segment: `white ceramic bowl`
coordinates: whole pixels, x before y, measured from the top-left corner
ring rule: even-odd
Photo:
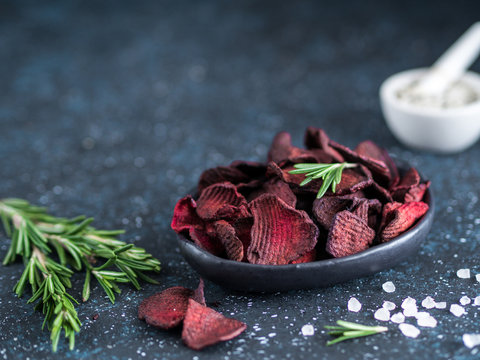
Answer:
[[[480,100],[462,107],[444,109],[423,107],[410,104],[398,98],[397,94],[398,90],[402,89],[425,73],[426,69],[413,69],[393,75],[384,81],[380,89],[380,97],[382,109],[387,125],[398,140],[407,146],[419,149],[443,153],[453,153],[462,151],[475,143],[480,135]],[[466,72],[462,79],[480,94],[480,75],[473,72]]]

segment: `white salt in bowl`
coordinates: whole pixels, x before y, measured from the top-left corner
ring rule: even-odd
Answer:
[[[480,135],[480,100],[464,106],[446,109],[425,107],[409,103],[402,99],[398,98],[397,92],[406,87],[425,73],[427,69],[413,69],[396,74],[385,80],[380,88],[380,98],[383,114],[387,125],[396,138],[406,146],[418,149],[441,153],[452,153],[461,152],[476,142]],[[480,75],[469,71],[464,74],[461,80],[471,86],[480,95]]]

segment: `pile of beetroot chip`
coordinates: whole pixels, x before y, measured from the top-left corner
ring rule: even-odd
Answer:
[[[163,329],[169,330],[177,327],[183,323],[182,335],[182,339],[186,345],[195,350],[199,350],[207,346],[232,339],[240,334],[246,329],[246,325],[242,322],[237,320],[224,317],[223,315],[206,306],[205,301],[203,287],[203,282],[201,279],[198,288],[194,290],[178,286],[169,288],[159,293],[153,295],[143,300],[138,309],[138,317],[153,326]]]
[[[389,241],[412,227],[428,210],[428,205],[422,201],[430,182],[422,182],[416,168],[411,168],[401,177],[395,164],[386,151],[370,141],[363,141],[353,150],[330,140],[322,129],[309,127],[305,135],[305,149],[292,146],[290,133],[282,132],[276,135],[269,151],[267,163],[244,161],[235,161],[229,165],[206,170],[201,176],[198,185],[198,197],[187,196],[179,200],[175,208],[171,225],[173,230],[183,235],[200,247],[217,256],[255,264],[279,265],[301,263],[334,257],[343,257],[363,251],[374,245]],[[304,186],[299,185],[305,178],[303,174],[289,174],[297,163],[336,163],[340,162],[357,163],[357,167],[345,169],[334,194],[330,190],[321,198],[317,200],[316,195],[322,183],[321,179],[314,180]]]

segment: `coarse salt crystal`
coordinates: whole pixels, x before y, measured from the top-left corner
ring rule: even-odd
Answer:
[[[354,297],[353,297],[349,299],[348,304],[348,310],[352,312],[358,312],[361,310],[362,304]]]
[[[433,298],[429,296],[427,296],[421,303],[424,308],[431,309],[435,307],[435,302]]]
[[[457,272],[457,276],[460,278],[465,279],[470,278],[471,274],[470,273],[470,269],[459,269]]]
[[[418,312],[415,314],[415,318],[418,320],[419,319],[425,319],[431,316],[430,315],[428,312],[425,312],[421,311],[423,312]]]
[[[382,307],[383,308],[378,309],[374,314],[375,319],[379,320],[380,321],[388,321],[390,318],[390,314],[389,310],[386,309]]]
[[[437,320],[431,316],[430,315],[424,318],[417,318],[417,324],[422,327],[428,327],[433,328],[437,326]]]
[[[384,301],[383,304],[383,308],[384,308],[390,311],[394,310],[396,307],[396,305],[392,302],[388,301]]]
[[[395,313],[397,314],[392,315],[390,320],[395,323],[399,323],[399,324],[404,322],[405,321],[405,317],[402,312]]]
[[[417,314],[418,310],[416,307],[410,307],[412,308],[407,308],[403,310],[403,315],[404,313],[405,317],[413,317]]]
[[[383,290],[388,293],[392,293],[395,292],[396,288],[392,281],[386,281],[382,286]]]
[[[400,331],[406,336],[408,337],[415,338],[420,334],[420,330],[413,325],[405,323],[403,323],[399,325],[399,327]]]
[[[467,305],[471,303],[471,299],[469,297],[465,296],[463,296],[459,301],[461,305]]]
[[[450,312],[454,315],[458,317],[460,317],[465,314],[465,309],[461,306],[457,304],[452,304],[450,307]]]
[[[401,305],[401,306],[403,309],[415,307],[416,309],[416,300],[410,297],[406,297],[408,298],[404,299]]]
[[[480,345],[480,334],[464,334],[462,337],[463,341],[465,346],[471,349],[472,348],[476,346]]]
[[[314,327],[312,325],[308,324],[302,327],[301,331],[304,336],[313,336],[315,332]]]
[[[480,306],[480,296],[476,296],[478,297],[475,297],[474,301],[474,305],[476,306]]]
[[[480,283],[480,274],[476,274],[475,277],[478,283],[479,281]]]
[[[445,309],[447,305],[446,302],[436,302],[435,304],[435,308],[440,309]]]

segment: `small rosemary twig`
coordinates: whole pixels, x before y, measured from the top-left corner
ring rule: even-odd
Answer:
[[[339,320],[336,322],[338,326],[324,326],[327,330],[332,330],[327,333],[333,336],[337,336],[337,338],[333,340],[327,341],[327,346],[335,344],[339,342],[360,337],[372,335],[388,331],[388,327],[376,326],[367,326],[355,323]]]

